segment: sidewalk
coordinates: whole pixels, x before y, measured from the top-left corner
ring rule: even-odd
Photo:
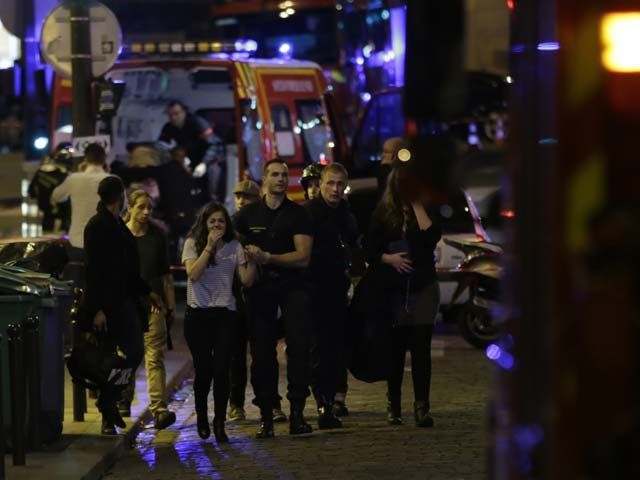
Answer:
[[[7,480],[48,480],[91,479],[101,478],[103,474],[134,440],[136,436],[151,420],[151,414],[148,408],[148,398],[146,388],[146,375],[143,364],[138,371],[136,382],[136,393],[131,418],[125,418],[128,427],[117,436],[104,436],[100,434],[101,424],[101,416],[97,410],[92,399],[87,399],[87,411],[84,422],[73,422],[73,405],[72,384],[65,370],[65,413],[62,439],[44,451],[26,453],[26,466],[13,466],[11,454],[5,455],[6,475]],[[169,393],[175,391],[190,372],[192,367],[191,358],[182,334],[182,318],[178,318],[172,330],[174,350],[165,352],[165,363],[167,371],[167,384]]]

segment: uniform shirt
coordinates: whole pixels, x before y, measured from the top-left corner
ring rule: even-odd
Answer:
[[[168,243],[165,233],[158,227],[152,224],[149,224],[148,230],[144,235],[135,237],[140,259],[140,272],[142,277],[149,285],[153,291],[162,297],[164,297],[162,277],[170,273],[168,247]]]
[[[109,175],[101,166],[94,165],[90,165],[82,172],[73,173],[66,178],[63,183],[53,190],[51,197],[52,203],[58,203],[70,198],[72,211],[71,216],[71,223],[69,233],[69,239],[70,243],[73,247],[84,248],[84,231],[85,227],[91,218],[95,215],[97,205],[99,201],[98,188],[99,182]]]
[[[285,197],[278,209],[272,209],[267,206],[264,198],[259,201],[244,207],[236,214],[235,223],[237,231],[241,236],[243,243],[247,245],[253,244],[272,254],[283,254],[295,251],[295,246],[293,238],[296,235],[307,235],[312,236],[312,229],[309,216],[303,207]],[[278,275],[297,275],[301,273],[301,269],[291,269],[270,265],[265,265],[262,270],[272,272]]]
[[[187,306],[194,308],[224,307],[232,311],[236,311],[236,302],[232,290],[235,273],[239,265],[245,265],[247,260],[242,246],[236,239],[224,244],[220,250],[215,254],[215,265],[208,265],[203,273],[197,281],[188,280],[187,287]],[[184,245],[182,260],[183,264],[188,260],[195,260],[199,257],[194,238],[187,238]]]
[[[214,135],[213,130],[209,124],[203,119],[192,114],[187,114],[184,124],[181,128],[177,127],[170,123],[166,123],[163,127],[158,140],[169,143],[173,140],[177,145],[186,149],[187,155],[193,163],[192,165],[196,165],[202,161],[209,147],[220,143],[220,139]]]

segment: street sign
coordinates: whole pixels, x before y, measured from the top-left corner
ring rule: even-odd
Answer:
[[[94,136],[87,136],[74,138],[72,141],[73,149],[73,157],[80,157],[84,156],[85,149],[90,145],[94,143],[101,145],[104,149],[107,154],[111,147],[111,141],[109,135],[96,135]]]
[[[120,26],[113,12],[103,5],[98,3],[91,3],[89,7],[90,28],[91,32],[91,50],[92,72],[94,77],[99,77],[111,68],[116,61],[122,45],[122,34]],[[52,10],[44,21],[41,34],[40,47],[43,56],[54,68],[56,72],[66,77],[71,77],[71,64],[72,60],[71,41],[71,31],[70,10],[67,6],[59,5]]]

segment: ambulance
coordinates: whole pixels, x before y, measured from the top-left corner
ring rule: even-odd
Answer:
[[[168,119],[165,111],[169,101],[178,100],[187,106],[190,112],[207,121],[222,143],[226,165],[226,205],[232,206],[231,192],[234,183],[246,177],[260,182],[265,162],[276,157],[282,158],[289,166],[290,197],[295,200],[303,200],[299,179],[303,169],[314,162],[328,163],[341,160],[346,148],[344,137],[335,119],[333,99],[321,68],[313,62],[288,59],[253,59],[250,55],[258,46],[251,40],[240,40],[232,43],[214,42],[149,42],[129,45],[124,51],[115,66],[101,79],[102,85],[111,85],[116,93],[112,97],[113,111],[99,116],[95,133],[108,133],[111,137],[110,161],[119,160],[127,162],[127,145],[156,141]],[[52,117],[52,145],[71,139],[71,80],[57,77],[54,83]]]

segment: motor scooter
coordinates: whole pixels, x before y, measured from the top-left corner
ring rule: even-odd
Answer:
[[[463,252],[464,258],[456,269],[438,273],[439,281],[455,281],[457,286],[449,305],[445,307],[444,316],[445,320],[457,323],[461,334],[466,341],[477,348],[485,348],[496,340],[501,332],[495,318],[495,312],[500,305],[499,300],[499,287],[502,268],[500,262],[502,250],[498,245],[485,242],[476,242],[444,238],[445,243]],[[455,302],[467,291],[467,301],[461,304]]]

